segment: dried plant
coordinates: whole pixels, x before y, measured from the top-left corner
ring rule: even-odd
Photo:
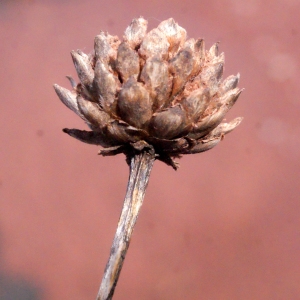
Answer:
[[[186,31],[171,19],[161,22],[158,26],[147,33],[147,21],[141,17],[132,21],[125,31],[123,40],[104,32],[95,37],[93,52],[88,55],[79,50],[71,52],[80,83],[78,84],[68,75],[72,87],[71,91],[55,84],[54,88],[61,101],[83,119],[91,130],[63,129],[67,134],[83,142],[103,146],[99,153],[104,156],[124,153],[130,166],[130,176],[123,208],[97,299],[112,299],[114,291],[129,244],[132,232],[143,200],[151,169],[156,158],[177,169],[178,165],[174,159],[184,154],[192,154],[207,151],[215,146],[241,122],[242,118],[237,118],[228,123],[222,123],[225,115],[239,97],[241,89],[237,88],[239,75],[229,77],[222,81],[224,62],[224,54],[218,52],[218,43],[214,44],[209,50],[205,50],[203,39],[186,39]]]

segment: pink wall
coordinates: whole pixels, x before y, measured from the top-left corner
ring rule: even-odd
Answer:
[[[123,156],[105,158],[97,156],[97,147],[80,143],[61,132],[63,127],[87,129],[85,124],[74,114],[60,103],[52,87],[53,82],[68,87],[65,75],[76,75],[69,52],[78,48],[88,52],[92,50],[94,37],[101,30],[121,36],[131,19],[141,15],[149,20],[149,27],[157,26],[160,21],[172,17],[187,30],[189,37],[204,37],[207,47],[220,40],[220,50],[226,53],[225,76],[241,72],[240,86],[246,89],[228,116],[228,120],[238,116],[244,116],[244,122],[213,150],[199,155],[187,156],[180,160],[181,168],[176,172],[159,162],[155,163],[142,210],[114,298],[118,300],[133,299],[167,299],[294,300],[300,298],[300,240],[299,236],[300,220],[299,174],[300,144],[299,110],[300,106],[299,61],[300,34],[299,27],[300,2],[296,0],[250,0],[124,1],[62,1],[38,0],[16,1],[2,0],[0,4],[0,140],[0,279],[0,298],[15,295],[13,299],[27,299],[60,300],[94,299],[103,273],[125,193],[128,169]]]

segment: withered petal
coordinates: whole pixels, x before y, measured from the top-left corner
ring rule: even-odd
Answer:
[[[141,132],[135,132],[135,134],[130,134],[129,127],[130,127],[127,123],[118,121],[119,120],[115,120],[107,124],[105,131],[105,132],[109,138],[116,141],[116,144],[123,144],[135,142],[141,139]]]
[[[206,68],[205,66],[202,71],[200,76],[203,83],[210,88],[210,95],[212,96],[216,94],[219,88],[220,81],[222,77],[224,65],[224,61],[221,60],[213,64],[209,64]]]
[[[170,72],[172,73],[174,77],[173,82],[173,86],[172,95],[176,95],[184,86],[184,85],[190,77],[193,71],[194,65],[194,60],[192,51],[189,47],[179,51],[176,56],[172,59],[170,60],[169,65]]]
[[[197,39],[194,43],[193,47],[194,51],[193,52],[194,64],[193,69],[191,73],[191,76],[195,76],[199,74],[199,72],[201,69],[205,54],[205,47],[204,40],[202,39]]]
[[[219,102],[222,105],[226,105],[228,108],[226,112],[235,104],[237,100],[241,93],[244,89],[235,88],[230,90],[229,91],[220,97]]]
[[[144,130],[136,128],[132,126],[128,125],[129,126],[125,128],[125,131],[130,135],[134,137],[134,140],[139,140],[137,139],[143,140],[147,139],[149,136],[148,132]]]
[[[166,36],[162,31],[157,28],[151,30],[151,31],[147,33],[142,42],[139,50],[139,54],[146,59],[153,56],[157,56],[165,60],[168,59],[169,55],[168,50],[170,46],[170,44]]]
[[[211,136],[215,136],[224,135],[229,133],[232,131],[242,122],[243,118],[242,117],[238,117],[234,119],[231,122],[227,123],[222,123],[217,126],[210,134]]]
[[[173,18],[170,18],[160,23],[157,28],[162,31],[165,36],[166,36],[169,43],[170,44],[169,49],[170,56],[172,56],[177,52],[180,47],[182,47],[186,39],[187,34],[185,29],[181,27],[175,22]]]
[[[121,146],[107,147],[109,148],[100,149],[98,153],[99,155],[106,156],[113,156],[118,154],[123,153],[125,152],[125,148],[127,148],[123,145],[119,145]]]
[[[56,84],[54,84],[54,88],[56,93],[63,104],[64,104],[70,109],[83,119],[85,120],[84,116],[83,116],[78,107],[77,100],[77,95],[75,91],[71,91]]]
[[[63,132],[64,132],[82,142],[95,145],[99,145],[103,147],[110,147],[115,145],[115,141],[114,140],[110,140],[106,135],[101,132],[89,131],[74,129],[63,128]]]
[[[210,99],[209,90],[210,89],[202,87],[198,89],[191,92],[189,96],[183,99],[180,103],[185,110],[187,114],[188,119],[192,122],[197,122],[199,118],[203,113],[207,107],[209,103]]]
[[[169,166],[171,166],[175,171],[178,170],[179,166],[179,163],[175,161],[174,157],[173,157],[167,153],[162,153],[156,158],[159,160],[163,162]],[[180,158],[182,156],[180,155],[176,155],[176,158]]]
[[[107,113],[100,109],[99,105],[97,103],[86,100],[78,94],[77,99],[78,107],[80,111],[86,120],[96,128],[100,128],[98,129],[104,128],[109,121],[110,119],[109,115]]]
[[[163,152],[175,154],[178,153],[178,154],[182,153],[183,150],[189,147],[189,142],[184,138],[180,138],[171,140],[167,139],[160,138],[156,138],[150,135],[147,139],[148,142],[153,145],[157,152],[160,152],[163,148]]]
[[[117,55],[117,49],[120,43],[120,41],[117,36],[112,36],[102,31],[99,35],[96,36],[94,40],[94,44],[95,56],[97,60],[100,60],[108,62],[111,60],[115,60]]]
[[[224,94],[230,90],[236,88],[240,78],[240,74],[239,73],[235,76],[236,75],[231,75],[225,79],[222,83],[220,87],[221,92]]]
[[[195,125],[192,131],[188,135],[188,137],[192,138],[197,139],[206,135],[221,123],[225,115],[234,104],[237,100],[242,91],[237,88],[232,90],[228,92],[223,96],[219,100],[220,107],[214,112],[213,112],[202,119]]]
[[[205,52],[205,41],[202,39],[198,39],[195,41],[194,48],[196,53],[199,53],[200,58],[204,58]]]
[[[209,50],[208,53],[211,58],[217,57],[219,54],[219,42],[218,42],[214,44],[213,44]]]
[[[82,84],[86,86],[88,89],[91,88],[94,77],[94,72],[93,70],[88,56],[81,51],[77,50],[78,51],[71,51],[71,54],[75,68],[77,72],[79,78]]]
[[[118,104],[118,113],[121,118],[126,122],[131,125],[137,128],[143,128],[147,127],[147,125],[152,115],[152,106],[153,104],[150,98],[148,91],[144,88],[142,84],[136,81],[134,77],[131,77],[123,86],[122,90],[120,91],[117,106]]]
[[[140,76],[140,80],[145,83],[145,86],[149,92],[150,96],[153,100],[153,106],[154,111],[168,105],[168,101],[171,91],[171,77],[169,73],[167,63],[160,58],[156,56],[148,58],[143,68]]]
[[[135,76],[136,80],[140,70],[139,57],[136,51],[135,51],[131,48],[127,42],[122,42],[118,48],[116,64],[116,68],[120,74],[123,82],[126,82],[131,76]]]
[[[98,101],[101,105],[104,111],[111,114],[115,113],[116,109],[116,95],[118,84],[118,80],[108,69],[108,65],[100,60],[97,60],[95,67],[95,76],[93,84],[95,90],[98,94]]]
[[[215,137],[209,140],[202,140],[197,144],[193,147],[185,150],[184,153],[185,154],[194,154],[204,152],[209,150],[216,146],[222,139],[221,135],[217,137]]]
[[[73,77],[68,75],[66,77],[69,81],[73,89],[75,89],[77,85],[77,84]]]
[[[138,46],[139,46],[143,39],[145,35],[146,34],[148,21],[147,22],[144,18],[140,17],[140,18],[133,19],[131,23],[126,29],[124,35],[124,40],[129,44],[132,49],[134,49]]]
[[[187,131],[188,127],[186,123],[186,113],[179,104],[174,106],[156,113],[153,116],[150,123],[149,128],[150,133],[155,137],[166,139],[172,139],[178,137],[182,135]]]
[[[243,118],[239,117],[235,118],[235,119],[228,123],[224,123],[220,124],[205,137],[201,139],[198,140],[196,145],[188,149],[186,153],[191,154],[203,152],[209,150],[215,146],[223,139],[224,135],[225,135],[229,133],[237,127],[241,122]]]

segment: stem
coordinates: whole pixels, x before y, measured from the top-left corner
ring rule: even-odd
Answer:
[[[143,201],[151,170],[155,159],[153,154],[147,151],[143,151],[130,157],[130,172],[127,190],[121,214],[114,239],[112,245],[109,259],[107,263],[97,297],[97,300],[108,300],[112,299],[122,267],[130,241],[134,226],[136,222]]]

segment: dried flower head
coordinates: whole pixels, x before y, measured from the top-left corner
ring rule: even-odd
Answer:
[[[162,22],[158,26],[147,33],[147,21],[141,17],[132,21],[125,31],[123,39],[102,32],[94,38],[94,52],[88,55],[79,50],[71,52],[80,83],[76,84],[72,78],[68,77],[73,88],[71,91],[55,84],[54,88],[61,101],[83,119],[92,131],[64,129],[65,132],[83,142],[102,146],[101,155],[111,155],[122,153],[128,154],[133,149],[140,150],[151,147],[155,152],[156,157],[177,169],[177,165],[173,159],[183,154],[199,153],[210,149],[219,143],[225,135],[237,127],[243,118],[237,118],[228,123],[222,123],[225,115],[239,97],[241,89],[237,88],[239,75],[229,77],[222,81],[224,62],[224,53],[219,54],[217,42],[209,50],[205,50],[203,39],[186,39],[186,31],[171,18]]]

